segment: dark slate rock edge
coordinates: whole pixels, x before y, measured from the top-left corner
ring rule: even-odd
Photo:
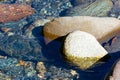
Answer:
[[[1,39],[0,40],[0,45],[3,45],[1,46],[0,47],[1,52],[4,52],[1,54],[5,53],[6,56],[6,54],[12,57],[15,57],[19,59],[28,60],[38,61],[42,59],[43,58],[44,58],[42,55],[42,50],[41,52],[42,45],[41,47],[37,40],[32,39],[28,39],[21,37],[23,36],[17,35],[14,35],[10,36],[5,36]]]

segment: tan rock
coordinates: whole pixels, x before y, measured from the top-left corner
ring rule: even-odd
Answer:
[[[107,40],[117,34],[120,30],[120,22],[119,20],[115,18],[105,17],[97,17],[81,16],[76,16],[74,17],[66,17],[56,18],[46,24],[45,25],[43,29],[43,33],[45,37],[46,43],[48,43],[53,40],[66,35],[67,34],[75,30],[79,30],[84,31],[90,33],[96,37],[99,42],[103,42]]]
[[[63,50],[63,55],[64,53],[63,57],[68,61],[71,63],[75,64],[76,65],[81,69],[86,69],[90,67],[100,59],[107,54],[107,52],[99,43],[94,36],[86,32],[80,31],[74,31],[68,35],[65,40]]]
[[[46,71],[46,70],[45,66],[43,62],[38,62],[36,68],[37,72],[38,70],[38,75],[41,79],[44,78],[44,74]]]

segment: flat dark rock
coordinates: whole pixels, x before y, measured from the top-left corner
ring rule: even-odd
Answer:
[[[42,48],[38,41],[37,41],[33,39],[29,39],[21,37],[23,36],[17,35],[14,35],[10,36],[5,36],[1,39],[0,40],[0,50],[1,54],[6,55],[8,55],[12,57],[15,57],[19,59],[28,60],[33,60],[37,61],[41,59],[43,57],[42,54],[41,48]]]

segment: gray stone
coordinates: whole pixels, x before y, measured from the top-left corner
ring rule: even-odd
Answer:
[[[91,3],[97,0],[74,0],[72,1],[74,6],[79,5],[86,4],[87,3]]]
[[[104,48],[110,53],[114,53],[120,51],[120,36],[117,36],[113,38],[106,43],[104,44]]]
[[[69,10],[68,11],[66,14],[68,16],[107,16],[109,11],[112,9],[113,5],[111,0],[98,0],[94,2],[90,4],[91,3],[88,3],[74,7],[75,8],[72,8]]]
[[[111,70],[107,75],[104,80],[119,80],[120,78],[120,59],[118,59],[113,65],[111,68]]]

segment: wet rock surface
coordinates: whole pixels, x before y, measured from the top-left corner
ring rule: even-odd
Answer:
[[[112,10],[109,12],[109,16],[110,16],[114,17],[119,18],[120,12],[119,14],[120,10],[120,1],[118,0],[112,0],[114,5],[113,6]]]
[[[83,4],[87,3],[91,3],[97,0],[71,0],[74,6]]]
[[[118,60],[114,66],[112,71],[114,71],[110,74],[113,74],[109,76],[109,80],[119,80],[120,78],[120,68],[119,70],[120,64],[120,60]]]
[[[44,76],[41,76],[41,78],[46,80],[60,80],[60,79],[62,80],[65,79],[65,80],[70,80],[70,79],[79,79],[79,74],[77,72],[75,74],[74,73],[72,74],[72,71],[75,71],[71,69],[67,69],[64,67],[62,69],[60,65],[57,66],[53,64],[48,63],[44,62],[44,65],[46,67],[46,71],[44,72]],[[41,69],[40,72],[42,72],[43,70],[45,70],[45,69]],[[40,78],[40,75],[39,75]],[[40,67],[40,66],[39,66]],[[40,68],[39,68],[40,69]]]
[[[4,77],[0,79],[2,80],[5,79],[6,80],[7,79],[12,80],[16,80],[20,78],[24,78],[23,77],[25,78],[26,76],[26,80],[28,78],[34,77],[32,76],[36,76],[35,65],[34,63],[30,62],[26,62],[25,61],[26,65],[25,64],[23,65],[22,66],[20,62],[19,64],[19,61],[17,59],[13,58],[2,58],[4,59],[0,59],[0,66],[1,64],[0,69],[1,73],[1,77]]]
[[[108,53],[99,43],[94,36],[86,32],[77,30],[78,31],[74,31],[68,34],[64,42],[63,51],[63,56],[66,60],[67,58],[67,61],[76,65],[80,68],[80,69],[85,70],[89,68]]]
[[[104,17],[102,16],[107,16],[110,10],[112,9],[113,5],[112,1],[110,0],[96,0],[96,1],[92,3],[88,3],[77,6],[72,9],[68,10],[66,14],[68,16],[99,16]]]
[[[73,17],[64,17],[56,18],[52,20],[44,25],[43,32],[46,42],[47,43],[51,42],[51,41],[63,36],[64,36],[71,32],[75,30],[79,30],[84,31],[90,33],[95,36],[97,40],[101,43],[108,40],[118,33],[119,33],[120,27],[119,28],[120,22],[119,20],[115,18],[98,17],[82,16],[75,16]]]
[[[30,15],[34,13],[34,11],[29,5],[25,5],[21,4],[22,5],[18,4],[0,4],[0,11],[1,9],[0,16],[0,22],[4,23],[7,22],[12,21],[16,21]]]
[[[110,53],[118,52],[120,49],[120,45],[119,47],[120,43],[120,37],[118,36],[116,36],[110,40],[108,40],[110,41],[104,44],[104,48]]]
[[[41,48],[42,50],[42,48],[38,41],[33,39],[28,39],[23,37],[19,35],[12,35],[10,36],[4,36],[0,41],[0,46],[1,44],[0,48],[0,52],[1,51],[3,55],[8,55],[12,57],[17,57],[18,59],[29,60],[33,60],[37,61],[41,59],[43,54],[42,53]]]
[[[94,67],[88,70],[84,71],[79,70],[78,68],[72,65],[72,66],[64,62],[61,58],[59,54],[59,49],[61,45],[61,43],[59,42],[51,43],[47,45],[45,45],[44,38],[42,33],[43,25],[47,21],[42,20],[43,22],[41,23],[41,19],[47,18],[48,21],[55,17],[60,17],[62,13],[62,16],[66,16],[63,14],[66,10],[71,8],[74,9],[73,6],[76,7],[80,5],[85,6],[94,2],[96,0],[81,0],[83,2],[78,2],[79,0],[75,0],[75,4],[73,2],[74,0],[0,0],[0,4],[17,4],[26,4],[32,7],[35,11],[35,13],[29,16],[23,18],[17,21],[13,21],[5,23],[0,23],[0,73],[0,80],[89,80],[103,80],[105,76],[109,71],[110,68],[117,58],[119,58],[120,52],[119,48],[116,49],[118,50],[114,50],[115,54],[113,53],[110,54],[111,58],[104,63],[102,64],[97,65]],[[119,10],[120,10],[118,6],[117,0],[112,0],[114,4],[113,7],[108,16],[119,18]],[[110,47],[112,46],[108,45],[106,46]],[[115,43],[115,47],[116,45],[118,43]]]

